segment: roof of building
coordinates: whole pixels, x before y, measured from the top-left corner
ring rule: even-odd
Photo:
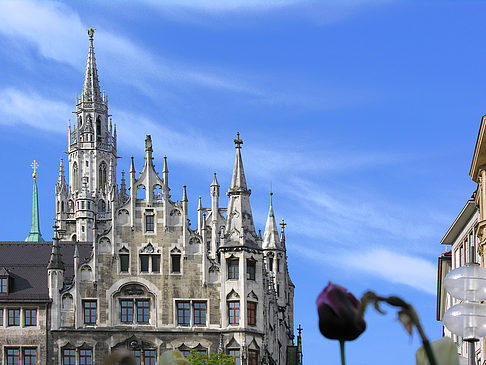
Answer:
[[[476,206],[474,200],[468,200],[464,207],[459,214],[440,242],[442,244],[448,245],[452,245],[463,230],[469,221],[473,216],[476,212]]]
[[[40,243],[10,242],[0,242],[0,269],[4,269],[8,272],[9,278],[9,291],[7,295],[0,295],[0,301],[42,301],[49,300],[47,269],[52,249],[52,242],[46,242]],[[71,283],[74,275],[74,263],[73,259],[75,247],[75,244],[71,242],[60,242],[60,249],[65,267],[65,271],[64,280],[65,284]],[[89,243],[78,243],[78,249],[81,263],[89,259],[93,246]]]

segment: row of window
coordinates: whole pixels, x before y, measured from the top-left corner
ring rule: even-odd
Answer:
[[[237,258],[232,258],[227,260],[228,275],[228,279],[231,280],[235,280],[239,279],[239,259]],[[251,259],[247,259],[246,272],[247,270],[247,280],[255,280],[256,274],[256,261]]]
[[[120,299],[120,322],[128,324],[133,323],[148,324],[150,320],[150,299]],[[176,301],[177,319],[177,324],[182,326],[195,325],[206,325],[207,309],[207,302],[203,301]],[[97,300],[83,300],[84,323],[88,325],[95,325],[97,316]],[[240,321],[240,301],[229,301],[227,303],[229,324],[238,325]],[[247,304],[247,321],[248,325],[256,325],[257,303],[249,301]]]
[[[19,308],[5,308],[7,309],[0,308],[0,327],[3,326],[6,321],[5,326],[21,326],[21,314],[22,310]],[[23,309],[23,327],[36,326],[37,324],[37,309]]]
[[[37,365],[37,349],[28,347],[18,348],[20,347],[5,347],[5,357],[7,365],[17,365],[21,364],[26,365]],[[89,348],[66,348],[62,350],[62,365],[91,365],[93,362],[93,351]],[[135,349],[132,352],[136,360],[137,365],[156,365],[156,349]],[[248,365],[258,365],[258,351],[249,349],[248,352]],[[228,354],[233,357],[236,365],[240,364],[240,349],[228,349]],[[186,357],[192,352],[186,348],[179,351]],[[206,349],[197,351],[206,354]]]
[[[5,347],[5,357],[7,365],[17,365],[21,364],[26,365],[37,365],[37,349],[35,348],[25,347],[21,348],[17,347]]]
[[[140,270],[141,273],[160,273],[161,255],[159,254],[139,254]],[[171,267],[170,269],[171,273],[181,273],[181,254],[171,254]],[[120,261],[120,272],[129,273],[129,253],[119,253]]]

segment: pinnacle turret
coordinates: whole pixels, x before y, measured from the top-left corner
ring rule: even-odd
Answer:
[[[243,143],[238,132],[237,137],[234,141],[236,148],[236,154],[231,186],[228,190],[227,194],[229,198],[225,233],[225,241],[224,246],[243,246],[258,247],[257,240],[249,198],[251,191],[247,188],[242,159],[241,154],[241,146]]]
[[[63,160],[61,157],[60,161],[59,174],[58,180],[58,184],[61,186],[66,185],[65,175],[64,172]]]
[[[275,219],[273,208],[273,204],[272,199],[273,193],[270,193],[270,206],[263,239],[263,243],[262,245],[263,249],[279,249],[281,248],[279,236],[277,226]]]
[[[94,50],[94,45],[93,45],[95,29],[89,27],[88,31],[89,41],[90,42],[88,55],[86,69],[85,78],[82,96],[84,101],[102,103],[98,75]]]
[[[56,226],[54,226],[55,231],[55,235],[53,239],[50,259],[48,264],[47,269],[56,269],[63,270],[65,269],[64,264],[62,260],[62,255],[60,251],[59,239],[59,235],[57,229],[59,228]]]

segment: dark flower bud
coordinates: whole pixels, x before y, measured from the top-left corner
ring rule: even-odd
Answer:
[[[319,329],[323,336],[330,339],[334,339],[342,341],[351,341],[357,338],[366,328],[366,324],[363,318],[359,318],[358,314],[360,306],[360,303],[353,294],[349,293],[346,289],[338,285],[329,282],[326,288],[321,292],[316,301],[319,318]]]

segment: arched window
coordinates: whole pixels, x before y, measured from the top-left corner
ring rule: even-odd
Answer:
[[[107,169],[106,165],[103,161],[100,165],[99,169],[98,178],[99,183],[98,185],[100,190],[104,190],[106,185]]]
[[[79,116],[78,123],[78,128],[81,128],[82,126],[82,118],[83,117]]]
[[[78,167],[76,162],[74,162],[73,166],[72,183],[73,190],[78,190],[78,182],[79,178]]]
[[[100,212],[105,212],[106,210],[106,204],[104,200],[100,200],[98,204],[99,213]]]
[[[61,212],[64,212],[64,201],[61,201]]]

